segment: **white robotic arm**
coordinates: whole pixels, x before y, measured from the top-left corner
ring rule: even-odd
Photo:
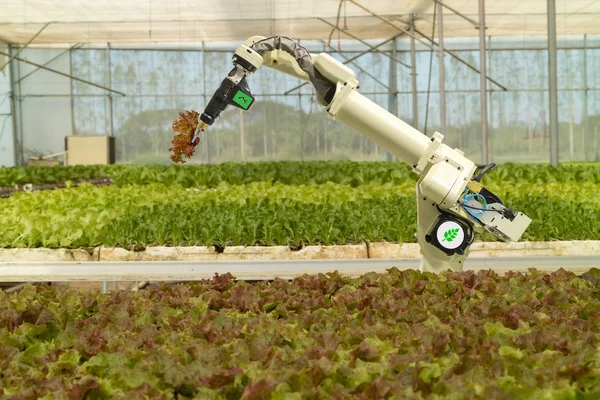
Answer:
[[[257,36],[249,39],[237,49],[233,58],[234,68],[220,86],[200,117],[199,126],[200,131],[212,123],[229,104],[245,110],[250,108],[254,102],[246,81],[247,76],[263,65],[311,82],[316,89],[318,101],[331,118],[339,120],[370,139],[411,166],[414,172],[421,176],[417,184],[418,229],[417,238],[422,254],[421,271],[437,272],[448,269],[461,270],[476,232],[489,231],[504,241],[518,241],[531,221],[529,217],[505,207],[500,199],[481,185],[480,178],[494,164],[487,166],[476,176],[478,167],[459,150],[451,148],[442,142],[443,136],[437,132],[429,138],[359,93],[357,89],[359,84],[353,71],[327,54],[312,55],[300,45],[288,38],[276,37],[265,38]]]

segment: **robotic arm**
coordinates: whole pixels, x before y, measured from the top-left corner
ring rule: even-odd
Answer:
[[[428,137],[357,92],[359,84],[353,71],[326,53],[314,55],[289,38],[256,36],[249,39],[237,49],[233,57],[234,67],[218,88],[200,118],[198,129],[203,130],[214,123],[219,114],[230,105],[245,110],[250,109],[255,102],[245,78],[264,65],[312,83],[316,90],[318,102],[332,118],[341,121],[372,140],[411,166],[414,172],[420,175],[416,188],[418,219],[417,238],[422,254],[421,271],[437,272],[449,269],[460,271],[476,234],[486,230],[505,241],[518,241],[532,220],[525,215],[506,207],[498,197],[483,187],[480,182],[482,175],[495,165],[477,166],[459,150],[451,148],[442,142],[443,136],[437,132]]]

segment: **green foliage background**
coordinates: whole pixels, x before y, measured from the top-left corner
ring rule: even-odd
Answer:
[[[294,248],[312,244],[344,244],[370,241],[415,242],[416,223],[415,185],[417,178],[404,164],[379,162],[275,162],[192,166],[147,166],[125,165],[82,167],[22,168],[0,168],[0,184],[44,183],[109,176],[117,183],[108,187],[85,186],[33,193],[18,193],[7,199],[0,200],[0,247],[88,247],[101,245],[140,248],[152,245],[201,245],[221,247],[236,245],[288,245]],[[499,167],[484,178],[484,184],[503,199],[507,205],[530,216],[533,222],[523,236],[523,240],[598,240],[600,236],[600,169],[595,164],[576,164],[557,167],[507,164]],[[484,240],[495,240],[489,235],[483,235]]]

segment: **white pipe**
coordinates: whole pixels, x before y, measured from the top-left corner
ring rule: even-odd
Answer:
[[[344,276],[362,275],[368,272],[384,272],[393,266],[401,270],[419,269],[421,258],[408,258],[378,259],[365,259],[289,260],[190,261],[167,261],[81,262],[44,262],[0,263],[0,282],[55,282],[78,281],[128,281],[141,280],[154,282],[161,281],[193,281],[212,278],[216,273],[221,274],[230,273],[238,279],[255,280],[281,278],[286,279],[308,274],[324,273],[337,270]],[[465,260],[464,270],[485,270],[494,269],[496,273],[520,271],[526,273],[528,268],[535,268],[542,271],[555,271],[561,268],[579,274],[589,271],[590,268],[597,267],[600,260],[599,256],[505,256],[501,257],[472,257]]]
[[[363,135],[368,137],[383,148],[392,153],[402,161],[412,166],[416,164],[429,146],[431,140],[423,134],[389,112],[356,91],[352,89],[337,113],[336,119],[346,124]]]

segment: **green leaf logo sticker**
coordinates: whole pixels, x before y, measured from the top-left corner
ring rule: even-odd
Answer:
[[[444,237],[443,241],[446,241],[451,242],[457,237],[459,230],[459,228],[453,228],[455,229],[450,229],[444,232]]]
[[[442,245],[446,249],[455,249],[459,247],[464,241],[465,237],[465,233],[463,227],[454,221],[445,221],[437,227],[436,236],[438,243]]]

